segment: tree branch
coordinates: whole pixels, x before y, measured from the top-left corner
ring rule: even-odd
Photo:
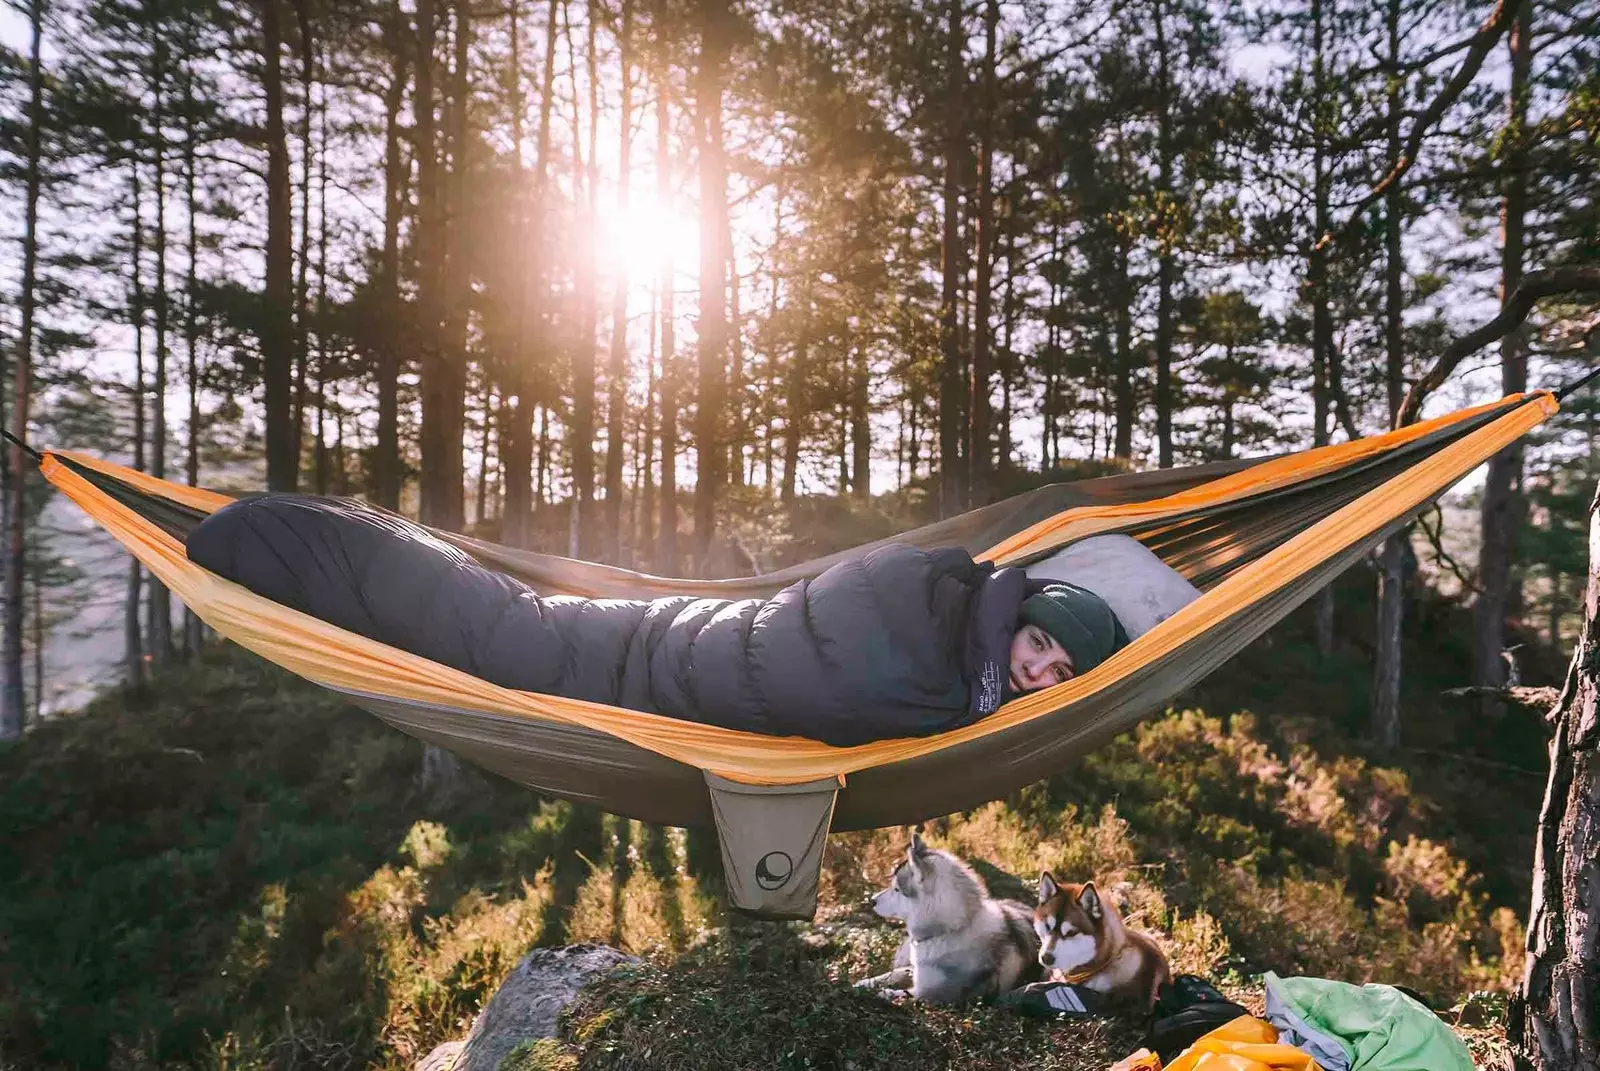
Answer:
[[[1409,390],[1396,417],[1397,428],[1415,422],[1426,397],[1443,384],[1464,358],[1515,330],[1524,322],[1535,304],[1541,299],[1564,294],[1591,293],[1600,294],[1600,267],[1571,265],[1528,272],[1494,318],[1457,339],[1446,348],[1435,363]]]
[[[1391,186],[1402,178],[1418,157],[1422,143],[1432,128],[1475,78],[1489,53],[1510,26],[1518,6],[1514,1],[1498,0],[1495,8],[1474,35],[1461,65],[1426,110],[1412,125],[1401,153],[1389,173],[1380,180],[1356,206],[1338,232],[1331,231],[1320,238],[1319,247],[1348,240],[1362,229],[1365,212],[1382,199]]]

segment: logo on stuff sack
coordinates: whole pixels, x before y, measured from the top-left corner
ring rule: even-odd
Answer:
[[[755,876],[758,886],[767,891],[774,891],[784,886],[793,875],[793,860],[786,852],[774,850],[760,858],[756,865]]]

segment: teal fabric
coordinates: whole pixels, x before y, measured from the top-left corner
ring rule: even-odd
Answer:
[[[1392,986],[1378,984],[1356,985],[1323,979],[1299,977],[1283,979],[1269,972],[1265,977],[1269,993],[1274,992],[1310,1026],[1341,1041],[1351,1056],[1350,1071],[1474,1071],[1472,1060],[1464,1044],[1446,1024],[1425,1007]]]

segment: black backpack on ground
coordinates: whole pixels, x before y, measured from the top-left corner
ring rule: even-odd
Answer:
[[[1247,1009],[1231,1001],[1204,979],[1193,975],[1180,975],[1159,989],[1144,1043],[1145,1047],[1157,1053],[1164,1064],[1171,1061],[1202,1037],[1219,1027],[1249,1013]]]

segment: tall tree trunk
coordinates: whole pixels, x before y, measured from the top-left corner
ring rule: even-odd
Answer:
[[[444,241],[441,261],[442,329],[438,406],[443,453],[438,470],[437,524],[456,532],[465,526],[465,425],[468,361],[467,345],[468,313],[471,303],[471,280],[465,252],[466,194],[471,156],[470,105],[471,86],[469,69],[472,31],[470,0],[456,0],[454,7],[454,60],[451,72],[448,191],[441,228]]]
[[[314,449],[314,478],[318,495],[327,495],[329,484],[329,450],[326,433],[326,422],[329,405],[327,393],[329,365],[327,321],[328,309],[327,269],[328,263],[328,239],[327,106],[325,96],[318,111],[318,134],[322,149],[319,155],[318,184],[317,294],[312,316],[316,329],[315,361],[316,395],[316,425]]]
[[[532,418],[539,389],[534,366],[549,359],[549,345],[542,340],[548,328],[545,305],[548,260],[546,193],[548,180],[556,46],[559,32],[560,0],[549,0],[540,88],[540,112],[537,126],[531,212],[525,204],[519,218],[524,248],[531,260],[524,266],[524,285],[519,297],[513,358],[516,369],[510,378],[516,393],[507,422],[502,430],[505,495],[502,538],[511,546],[530,547],[533,536]],[[517,16],[518,4],[514,3],[511,9],[515,96],[513,116],[516,166],[520,175],[522,154],[522,99]],[[530,326],[541,335],[537,348],[529,342]]]
[[[153,251],[155,255],[154,329],[154,361],[151,406],[151,474],[160,480],[166,478],[166,400],[168,384],[170,305],[167,277],[165,95],[167,76],[165,39],[159,30],[153,36],[149,87],[153,102],[151,117],[151,144],[155,183],[155,226],[153,234]],[[170,661],[172,650],[170,593],[164,584],[152,576],[148,601],[147,650],[156,667]]]
[[[42,184],[41,163],[42,127],[45,120],[42,69],[44,0],[32,0],[29,9],[31,36],[29,80],[30,103],[26,145],[21,324],[13,370],[14,386],[11,432],[19,440],[27,440],[33,368],[33,338],[35,329],[38,237],[38,207]],[[25,539],[27,519],[25,512],[26,459],[19,445],[10,445],[6,519],[8,546],[5,574],[4,687],[0,702],[0,740],[20,736],[26,714],[23,672]]]
[[[700,286],[697,334],[699,382],[695,424],[697,469],[695,500],[694,557],[696,571],[705,576],[716,522],[717,493],[724,480],[725,445],[722,441],[722,411],[725,404],[726,355],[724,217],[727,212],[721,111],[724,71],[728,50],[728,0],[700,0],[701,38],[700,61],[695,80],[700,192]]]
[[[869,397],[870,393],[870,372],[866,345],[857,345],[850,369],[850,420],[852,432],[852,490],[856,499],[865,502],[871,498],[870,478],[871,440]]]
[[[526,529],[531,519],[532,443],[532,374],[528,343],[529,298],[532,285],[528,277],[542,266],[542,258],[531,253],[536,234],[530,223],[524,176],[524,100],[521,43],[521,0],[510,0],[508,7],[509,62],[513,225],[520,253],[517,263],[523,280],[515,299],[514,324],[509,367],[504,376],[505,401],[501,425],[501,463],[505,481],[500,541],[511,546],[526,546]]]
[[[436,130],[434,79],[437,24],[436,0],[417,0],[417,31],[413,134],[417,171],[417,220],[414,244],[417,267],[417,306],[416,349],[419,355],[419,388],[422,409],[420,435],[420,512],[423,523],[443,525],[449,512],[449,463],[445,456],[450,448],[446,412],[451,372],[441,329],[444,243],[441,180]]]
[[[1404,614],[1404,554],[1408,528],[1392,535],[1382,547],[1378,600],[1379,605],[1371,725],[1373,741],[1381,750],[1391,751],[1399,746],[1401,733],[1400,690],[1402,678],[1402,629]],[[1398,183],[1392,186],[1385,200],[1385,317],[1386,389],[1391,427],[1397,421],[1404,394],[1403,305],[1402,193]],[[1386,169],[1397,166],[1401,154],[1402,78],[1400,63],[1402,0],[1388,0],[1386,16],[1389,76],[1387,99],[1388,136]]]
[[[606,499],[603,555],[606,561],[617,562],[619,558],[622,517],[624,451],[627,423],[626,400],[628,361],[627,330],[627,303],[629,281],[625,258],[619,258],[613,294],[608,387],[606,478]],[[618,123],[619,129],[618,214],[626,219],[629,206],[632,137],[632,95],[631,46],[633,9],[631,0],[621,0],[621,18],[617,36],[621,77],[621,92]]]
[[[1503,654],[1506,621],[1519,602],[1513,565],[1514,550],[1525,507],[1521,493],[1524,450],[1520,440],[1490,460],[1481,505],[1482,537],[1478,572],[1480,591],[1472,615],[1472,653],[1475,684],[1498,687],[1504,680]],[[1513,294],[1523,279],[1528,198],[1526,175],[1527,116],[1532,53],[1532,0],[1522,0],[1509,35],[1510,76],[1506,158],[1503,166],[1501,303]],[[1520,326],[1505,335],[1501,343],[1502,394],[1526,391],[1528,350],[1526,330]],[[1498,714],[1499,703],[1485,700],[1485,714]]]
[[[598,67],[595,38],[599,12],[596,0],[589,0],[586,11],[586,56],[588,75],[588,160],[586,172],[576,123],[574,130],[574,184],[585,202],[581,217],[577,295],[579,324],[572,361],[572,419],[569,431],[573,465],[574,495],[573,509],[569,516],[569,556],[584,557],[596,543],[594,514],[594,460],[596,373],[596,334],[598,319],[597,239],[598,211]],[[575,114],[580,110],[576,86],[576,55],[571,44],[569,23],[569,52],[571,56]]]
[[[31,628],[31,648],[33,667],[33,688],[31,709],[33,721],[37,723],[41,720],[45,686],[45,630],[43,600],[44,583],[42,554],[38,546],[37,534],[35,539],[30,541],[28,560],[32,601]]]
[[[1330,132],[1326,128],[1325,34],[1323,0],[1312,0],[1313,40],[1313,207],[1314,217],[1308,262],[1306,287],[1312,310],[1313,422],[1313,447],[1321,447],[1329,443],[1329,392],[1326,378],[1333,346],[1333,329],[1327,279],[1327,247],[1319,239],[1329,231],[1331,182],[1327,160],[1327,141]],[[1314,610],[1315,634],[1318,650],[1325,658],[1332,654],[1334,646],[1334,590],[1331,582],[1318,595]]]
[[[265,400],[266,446],[269,490],[295,492],[298,481],[298,442],[291,410],[291,381],[293,365],[293,339],[290,319],[292,304],[291,190],[284,118],[284,101],[280,60],[281,40],[278,0],[256,0],[262,23],[263,87],[266,104],[265,136],[267,155],[267,227],[265,269],[265,305],[261,338]]]
[[[674,296],[675,272],[670,244],[664,250],[657,283],[660,323],[661,486],[658,549],[654,567],[660,575],[673,576],[678,569],[677,524],[678,376],[676,365]],[[671,128],[670,74],[665,57],[665,41],[658,39],[657,84],[657,137],[656,160],[659,201],[664,210],[672,203],[670,132]],[[657,34],[663,34],[664,4],[657,14]]]
[[[1125,460],[1132,458],[1132,434],[1136,411],[1132,377],[1134,360],[1132,338],[1132,288],[1129,276],[1129,251],[1125,239],[1118,237],[1115,248],[1115,281],[1111,289],[1116,306],[1114,310],[1115,418],[1114,457]]]
[[[995,69],[1000,0],[987,0],[985,7],[985,53],[982,81],[982,111],[974,195],[976,202],[976,270],[970,366],[970,409],[967,444],[967,483],[969,504],[982,504],[988,500],[990,481],[991,437],[991,356],[993,265],[995,255],[993,167],[997,101]]]
[[[488,507],[490,459],[495,431],[495,415],[496,411],[493,378],[485,374],[481,407],[483,420],[481,433],[479,461],[475,492],[475,525],[480,531],[486,519],[494,514]]]
[[[184,338],[186,354],[188,399],[186,479],[189,486],[199,486],[199,444],[201,432],[200,387],[200,369],[198,355],[198,320],[196,314],[198,266],[197,134],[195,116],[194,79],[191,58],[183,76],[185,141],[184,146],[184,172],[187,224],[186,269],[184,307]],[[197,614],[186,608],[184,618],[184,648],[192,654],[199,652],[204,640],[203,623]]]
[[[798,465],[808,403],[805,390],[809,352],[811,309],[811,279],[806,275],[801,284],[797,338],[786,376],[785,401],[785,448],[780,498],[785,505],[792,505],[796,497]]]
[[[1006,272],[1001,309],[1002,341],[996,357],[997,370],[1001,380],[1002,400],[998,432],[997,455],[999,470],[1003,473],[1011,470],[1014,445],[1012,428],[1014,373],[1016,366],[1013,335],[1017,313],[1014,284],[1017,272],[1014,231],[1008,229],[1004,234]],[[1013,170],[1008,180],[1014,184],[1016,176]]]
[[[134,332],[135,370],[130,394],[133,420],[133,467],[140,472],[145,468],[144,297],[142,274],[143,241],[141,164],[136,151],[131,159],[130,196],[132,207],[132,224],[130,238],[131,267],[129,313]],[[141,621],[143,574],[139,560],[130,555],[124,611],[124,663],[125,683],[131,689],[141,688],[145,678],[143,631]]]
[[[966,141],[961,105],[966,87],[964,59],[965,31],[962,0],[948,0],[943,185],[943,224],[941,248],[942,279],[940,313],[941,376],[940,381],[940,513],[946,518],[964,511],[967,498],[963,471],[958,461],[961,450],[965,385],[961,375],[960,336],[958,322],[962,261],[959,245],[960,191],[960,169]]]
[[[378,417],[374,467],[375,497],[378,505],[394,511],[399,510],[401,478],[398,418],[398,379],[402,361],[403,332],[401,327],[400,260],[400,229],[406,209],[405,196],[407,165],[402,154],[400,116],[409,79],[405,16],[398,0],[393,0],[382,32],[391,63],[390,79],[385,92],[385,195],[384,240],[381,265],[383,323],[378,326],[377,394]]]
[[[1044,388],[1041,439],[1041,470],[1048,473],[1060,463],[1057,436],[1058,415],[1061,405],[1059,381],[1062,375],[1061,317],[1062,285],[1064,266],[1062,262],[1062,226],[1060,214],[1055,213],[1052,220],[1051,231],[1052,245],[1049,278],[1049,302],[1047,314],[1047,342],[1045,354],[1045,384]]]
[[[742,282],[733,245],[731,214],[725,212],[722,246],[727,262],[728,327],[726,336],[729,352],[730,378],[727,393],[727,414],[723,424],[727,447],[726,471],[730,485],[739,486],[744,482],[744,455],[747,414],[745,408],[741,298]]]
[[[540,405],[536,489],[536,501],[539,506],[549,503],[548,484],[549,459],[551,446],[549,426],[549,406]]]
[[[1550,769],[1537,833],[1525,972],[1521,988],[1511,1001],[1507,1032],[1519,1067],[1548,1071],[1591,1071],[1600,1065],[1600,913],[1595,910],[1595,894],[1600,887],[1600,701],[1600,539],[1600,502],[1591,505],[1589,545],[1590,559],[1584,623],[1560,700],[1546,718],[1555,731],[1550,746]]]
[[[416,82],[413,96],[415,149],[418,173],[417,224],[416,240],[419,383],[422,404],[420,512],[423,523],[445,528],[460,528],[457,518],[463,506],[463,485],[461,420],[464,374],[458,354],[451,352],[443,324],[444,308],[450,300],[449,245],[445,231],[445,196],[435,121],[434,56],[437,23],[436,0],[417,0]],[[450,753],[432,744],[426,746],[418,777],[418,790],[431,797],[449,796],[459,782],[460,765]]]
[[[301,146],[299,236],[294,297],[294,430],[298,465],[304,441],[308,393],[309,343],[309,273],[312,239],[311,222],[312,176],[315,153],[312,135],[313,102],[316,73],[315,42],[307,0],[292,0],[297,25],[302,105],[300,129]]]
[[[1158,294],[1155,339],[1156,382],[1155,397],[1159,468],[1170,468],[1173,464],[1172,420],[1174,404],[1172,377],[1174,294],[1176,258],[1170,231],[1176,224],[1176,213],[1172,206],[1173,164],[1171,82],[1163,0],[1155,0],[1154,15],[1158,60],[1158,161],[1157,194]]]
[[[657,378],[656,370],[658,297],[653,294],[649,314],[648,340],[646,372],[647,378],[643,409],[640,414],[641,428],[641,444],[639,465],[641,486],[637,508],[636,535],[634,545],[635,568],[647,567],[659,571],[656,565],[654,451]]]

